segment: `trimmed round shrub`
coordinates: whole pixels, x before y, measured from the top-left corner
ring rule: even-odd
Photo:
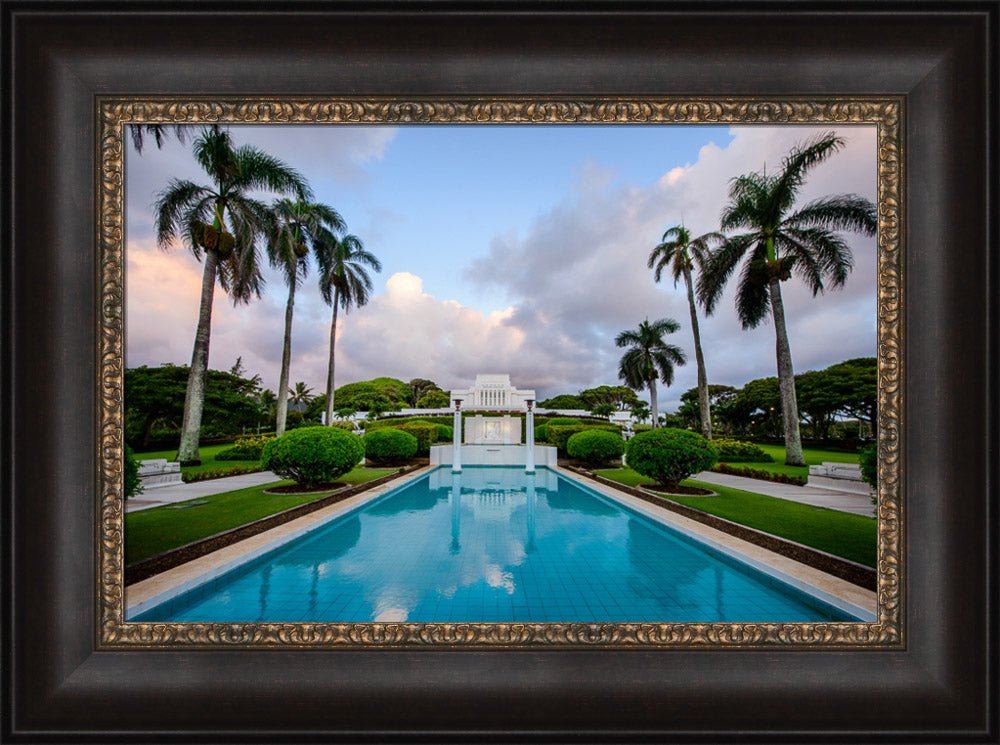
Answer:
[[[447,425],[439,424],[437,425],[438,431],[438,442],[449,442],[453,440],[454,436],[454,432],[453,427]]]
[[[639,473],[653,479],[660,484],[669,488],[675,488],[681,480],[713,466],[718,461],[718,453],[702,435],[685,430],[670,428],[662,428],[638,433],[627,442],[625,455],[628,466]]]
[[[534,438],[536,442],[543,442],[547,441],[547,424],[540,424],[534,427]]]
[[[124,498],[128,499],[143,491],[139,474],[139,462],[130,446],[125,443],[124,450],[123,477],[123,484]]]
[[[568,441],[573,435],[584,431],[591,431],[596,430],[607,431],[620,436],[620,429],[615,426],[606,424],[602,425],[581,424],[571,425],[554,425],[550,423],[546,429],[546,441],[556,446],[562,456],[568,454],[567,447]]]
[[[415,436],[399,429],[386,429],[377,429],[366,433],[363,438],[366,459],[374,464],[383,465],[393,465],[405,462],[413,458],[418,450],[418,441]]]
[[[361,438],[354,434],[338,428],[320,426],[290,430],[280,437],[268,442],[264,447],[260,463],[264,469],[273,471],[284,478],[291,479],[301,486],[311,487],[331,483],[354,468],[364,456],[365,448]]]
[[[625,443],[621,436],[609,431],[594,429],[575,433],[568,439],[566,448],[569,455],[573,458],[583,461],[589,465],[597,466],[606,464],[615,459],[620,458],[625,451]]]
[[[762,463],[773,462],[773,458],[755,443],[726,438],[714,438],[711,443],[717,451],[721,462],[733,463],[742,462],[751,462]]]

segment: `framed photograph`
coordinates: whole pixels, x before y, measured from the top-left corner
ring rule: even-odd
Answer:
[[[489,739],[634,741],[671,739],[893,740],[904,739],[997,740],[995,611],[997,419],[996,240],[996,3],[959,13],[928,7],[905,13],[837,12],[805,1],[776,16],[751,5],[725,10],[704,6],[532,6],[282,5],[264,12],[236,3],[175,12],[151,3],[122,10],[91,2],[39,14],[40,5],[4,2],[5,179],[13,196],[4,231],[4,493],[4,640],[3,737],[13,740],[75,737],[146,741],[164,738],[484,741]],[[878,385],[877,559],[866,613],[809,620],[677,622],[615,615],[566,620],[421,617],[397,601],[369,620],[218,619],[178,620],[130,609],[124,557],[123,441],[129,209],[127,158],[133,132],[217,125],[235,133],[246,126],[374,131],[422,126],[458,139],[462,131],[584,129],[616,133],[669,126],[847,134],[868,137],[876,234],[871,291]],[[485,190],[491,176],[471,163],[449,178]]]

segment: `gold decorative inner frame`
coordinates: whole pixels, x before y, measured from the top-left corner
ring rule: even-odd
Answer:
[[[318,98],[227,99],[105,97],[97,98],[97,223],[99,327],[97,331],[99,392],[98,399],[96,606],[99,648],[186,647],[377,649],[382,648],[611,648],[615,649],[692,648],[901,648],[905,643],[902,608],[904,580],[901,470],[903,343],[902,313],[903,105],[902,97],[764,98],[732,97],[574,98],[484,97],[462,99]],[[124,141],[129,124],[323,124],[331,126],[375,124],[534,124],[541,125],[634,124],[865,124],[877,126],[878,277],[877,282],[878,430],[878,553],[877,618],[876,622],[742,623],[335,623],[141,623],[124,621],[123,379],[124,341]]]

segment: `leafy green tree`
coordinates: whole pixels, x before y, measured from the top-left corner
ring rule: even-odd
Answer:
[[[679,324],[672,319],[660,319],[651,322],[647,319],[640,323],[638,329],[622,331],[614,341],[619,348],[628,348],[620,361],[619,376],[630,387],[636,390],[648,387],[654,428],[659,427],[659,417],[656,386],[657,379],[669,386],[673,381],[674,365],[684,365],[686,360],[684,353],[680,348],[664,341],[663,336],[668,333],[675,333],[679,328]]]
[[[779,430],[779,422],[782,417],[782,405],[781,392],[778,378],[773,377],[750,380],[740,390],[737,396],[736,404],[749,411],[751,424],[755,424],[766,429],[768,436],[776,435]]]
[[[712,435],[711,413],[707,378],[696,307],[692,271],[695,264],[702,269],[710,249],[710,244],[722,242],[725,238],[720,233],[711,232],[692,239],[687,228],[682,225],[669,228],[663,235],[661,241],[651,252],[648,258],[648,267],[654,270],[654,281],[660,282],[663,270],[670,265],[675,285],[683,277],[686,289],[693,334],[697,369],[697,383],[700,427],[704,437],[710,440]]]
[[[274,392],[269,389],[266,389],[259,392],[255,400],[258,405],[259,413],[257,428],[259,432],[263,425],[266,424],[269,430],[271,424],[276,418],[277,397]]]
[[[593,406],[590,411],[593,415],[599,417],[609,417],[612,413],[616,411],[616,407],[610,403],[603,403]]]
[[[320,289],[324,301],[333,308],[330,335],[328,372],[326,388],[326,422],[332,424],[335,407],[335,351],[338,310],[343,309],[346,314],[352,306],[361,307],[368,302],[372,289],[372,282],[365,268],[381,271],[381,263],[374,255],[365,249],[360,239],[353,235],[347,235],[335,241],[324,250],[320,259]]]
[[[650,410],[644,401],[638,401],[631,406],[631,413],[632,417],[641,423],[646,421],[650,416]]]
[[[450,395],[443,391],[430,391],[420,398],[417,404],[416,408],[427,409],[448,407],[450,403]]]
[[[278,437],[284,433],[286,425],[292,327],[295,291],[308,274],[310,252],[314,253],[326,250],[334,242],[333,234],[346,231],[346,224],[337,211],[328,205],[296,199],[281,198],[271,206],[274,217],[273,229],[268,237],[267,250],[270,263],[282,273],[288,290],[285,312],[282,357],[279,377],[276,428],[276,433]]]
[[[594,388],[587,389],[580,392],[579,397],[585,404],[584,408],[592,410],[595,405],[610,404],[617,410],[624,410],[632,406],[638,399],[634,391],[626,386],[614,386],[602,385]]]
[[[769,304],[775,328],[777,369],[781,392],[787,465],[804,466],[793,369],[780,286],[794,273],[808,284],[814,295],[823,292],[827,281],[835,288],[844,285],[852,265],[852,250],[837,231],[854,231],[874,236],[877,223],[875,206],[868,200],[852,194],[823,197],[791,212],[809,170],[839,151],[845,140],[829,132],[792,150],[785,158],[779,174],[753,173],[735,178],[730,186],[729,203],[722,212],[721,227],[724,231],[744,228],[749,231],[728,238],[721,248],[713,252],[698,280],[698,295],[707,312],[712,313],[737,265],[743,262],[736,299],[736,311],[744,328],[754,328],[765,318]]]
[[[830,427],[842,407],[845,396],[851,393],[840,386],[844,381],[824,371],[809,371],[795,376],[797,402],[800,416],[808,423],[814,438],[827,440]]]
[[[878,401],[877,378],[878,366],[877,359],[873,357],[851,359],[831,366],[824,371],[839,381],[839,389],[847,391],[841,403],[841,413],[869,423],[872,438],[877,436],[877,423]]]
[[[211,314],[216,281],[230,295],[234,303],[244,303],[260,293],[263,282],[257,257],[258,241],[270,232],[273,220],[270,210],[262,203],[248,195],[264,190],[306,198],[310,195],[307,185],[298,173],[277,159],[252,146],[235,147],[228,132],[215,125],[203,131],[193,144],[194,156],[212,184],[205,186],[186,180],[172,179],[155,201],[157,241],[161,248],[168,250],[179,236],[195,257],[204,264],[201,296],[189,378],[186,393],[178,460],[182,463],[200,463],[198,447],[209,353]]]
[[[408,398],[408,403],[417,408],[419,400],[428,393],[441,390],[437,384],[428,379],[414,378],[407,383],[409,393]]]
[[[126,369],[124,376],[125,430],[127,441],[138,450],[147,449],[154,428],[174,428],[182,421],[187,380],[190,374],[189,367],[167,364],[156,367],[144,366]],[[203,427],[221,434],[237,434],[245,427],[253,427],[257,424],[260,410],[257,401],[260,394],[258,378],[243,378],[224,371],[208,370],[206,377],[203,413]]]
[[[588,404],[579,395],[565,394],[561,394],[539,402],[536,407],[540,410],[547,409],[579,409],[583,410],[588,409]]]

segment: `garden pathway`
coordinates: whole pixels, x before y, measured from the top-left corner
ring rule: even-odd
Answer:
[[[281,477],[269,471],[264,471],[190,483],[148,488],[142,493],[126,501],[125,512],[132,512],[185,501],[224,492],[253,487],[281,480]]]
[[[807,486],[799,486],[706,471],[695,475],[690,478],[707,483],[728,487],[802,503],[871,517],[875,517],[875,507],[868,496],[846,492]]]

